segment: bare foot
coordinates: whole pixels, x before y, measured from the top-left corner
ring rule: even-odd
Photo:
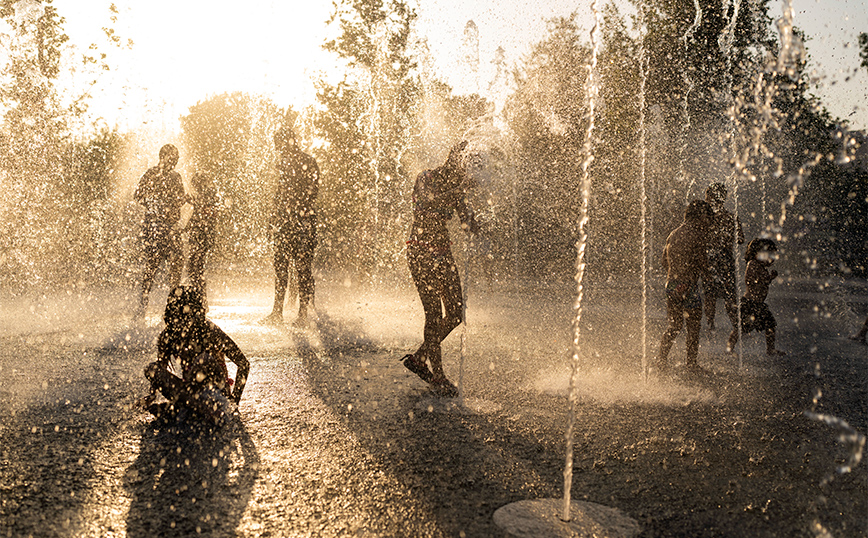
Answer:
[[[273,312],[270,314],[260,322],[261,324],[274,326],[279,325],[283,323],[283,317],[282,313],[278,312]]]
[[[434,391],[438,396],[451,398],[459,396],[458,388],[445,377],[433,378],[430,383]]]
[[[156,399],[156,394],[150,394],[140,399],[136,402],[136,406],[143,409],[147,409]]]

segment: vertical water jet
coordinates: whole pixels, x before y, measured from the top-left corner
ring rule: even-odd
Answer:
[[[591,31],[591,58],[588,66],[587,93],[587,110],[588,122],[583,145],[584,158],[582,164],[581,193],[582,197],[578,230],[576,269],[576,298],[574,306],[575,316],[573,323],[573,333],[571,371],[569,394],[569,416],[566,434],[566,458],[564,474],[564,497],[562,511],[562,520],[570,521],[570,500],[572,481],[573,455],[573,440],[578,392],[577,387],[579,364],[583,287],[585,268],[585,255],[587,240],[588,209],[590,196],[590,166],[593,160],[593,139],[596,99],[599,92],[599,83],[597,79],[597,61],[600,45],[600,36],[602,17],[599,8],[599,0],[594,0],[591,6],[594,17],[594,25]]]

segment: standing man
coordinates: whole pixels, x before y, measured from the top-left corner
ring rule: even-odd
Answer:
[[[299,309],[295,327],[306,327],[308,322],[308,308],[314,304],[314,282],[312,272],[313,253],[317,242],[315,204],[319,187],[319,168],[313,157],[301,151],[296,142],[295,134],[291,128],[283,125],[274,135],[275,147],[278,153],[278,167],[279,176],[271,221],[271,229],[274,240],[275,295],[273,310],[263,321],[272,324],[283,323],[283,307],[288,284],[289,264],[292,260],[297,270],[299,297]]]
[[[142,230],[142,236],[145,254],[145,268],[142,276],[140,301],[134,317],[142,320],[146,312],[150,292],[158,269],[165,260],[168,265],[170,287],[174,289],[180,283],[184,260],[178,225],[181,217],[181,208],[188,200],[183,185],[180,174],[174,169],[179,159],[178,149],[173,144],[166,144],[159,150],[159,164],[148,169],[141,179],[133,198],[145,208],[145,214]]]
[[[738,340],[738,306],[736,292],[736,265],[734,253],[736,246],[744,243],[744,235],[740,221],[723,206],[728,193],[724,183],[714,183],[706,189],[706,201],[712,210],[709,228],[707,249],[709,268],[709,277],[703,280],[706,319],[709,332],[715,329],[716,304],[719,297],[723,299],[725,310],[730,321],[732,331],[728,342],[731,348]]]
[[[702,303],[698,288],[699,278],[708,279],[708,270],[706,248],[706,239],[711,211],[708,203],[701,200],[694,200],[687,206],[683,223],[669,235],[663,253],[662,266],[667,272],[666,288],[668,327],[661,340],[658,358],[656,365],[661,373],[667,371],[667,358],[675,339],[686,322],[687,328],[686,344],[687,352],[686,364],[688,371],[695,371],[699,369],[697,361],[702,312]]]

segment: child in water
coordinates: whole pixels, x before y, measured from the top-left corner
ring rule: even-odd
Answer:
[[[169,407],[176,409],[186,407],[214,423],[219,423],[224,417],[223,406],[219,405],[219,400],[227,399],[238,405],[249,373],[249,362],[231,338],[212,322],[205,318],[205,310],[201,293],[191,287],[177,286],[168,296],[164,319],[166,326],[159,336],[157,345],[158,359],[145,368],[145,375],[151,383],[150,393],[139,404],[158,416],[164,407],[152,405],[159,390],[169,402]],[[235,383],[229,378],[226,360],[232,361],[237,367]],[[175,375],[172,361],[176,357],[180,363],[181,377]]]
[[[779,275],[776,270],[768,270],[774,261],[775,254],[777,250],[776,244],[771,239],[763,238],[757,238],[750,242],[747,248],[745,256],[747,263],[745,275],[746,293],[741,299],[742,332],[746,334],[755,331],[765,331],[767,354],[771,356],[781,356],[787,353],[776,349],[775,343],[776,335],[776,321],[766,302],[770,283]],[[729,352],[733,351],[737,338],[730,341]]]
[[[474,234],[479,234],[479,227],[466,200],[468,179],[462,154],[468,143],[464,140],[453,147],[446,162],[438,168],[424,171],[417,176],[413,193],[413,223],[407,243],[408,265],[422,304],[425,315],[423,342],[416,352],[402,357],[404,366],[430,384],[439,395],[453,397],[458,395],[458,390],[445,375],[442,365],[441,343],[463,320],[463,297],[459,275],[451,250],[447,222],[457,213],[464,229]]]

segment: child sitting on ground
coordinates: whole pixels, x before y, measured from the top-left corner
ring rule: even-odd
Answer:
[[[778,272],[773,269],[769,272],[768,268],[773,263],[777,248],[775,243],[771,239],[763,238],[756,238],[748,245],[745,255],[747,263],[745,275],[746,293],[741,299],[740,307],[741,311],[742,332],[747,334],[753,331],[765,331],[767,354],[774,356],[782,356],[786,353],[775,348],[776,332],[776,321],[768,306],[765,302],[767,297],[770,283],[778,276]],[[732,352],[739,336],[735,332],[729,342],[729,351]]]
[[[172,412],[187,407],[201,417],[218,424],[224,416],[224,406],[220,405],[220,400],[227,399],[239,404],[249,372],[249,362],[231,338],[212,322],[205,318],[205,310],[201,293],[196,289],[185,286],[178,286],[171,291],[168,297],[164,318],[166,326],[158,338],[158,359],[145,368],[145,375],[151,383],[150,393],[139,404],[158,416],[168,407]],[[226,363],[227,358],[237,366],[236,378],[232,390],[233,381],[229,378]],[[158,390],[170,403],[166,406],[153,405]],[[172,361],[176,357],[180,363],[181,377],[174,375]]]

